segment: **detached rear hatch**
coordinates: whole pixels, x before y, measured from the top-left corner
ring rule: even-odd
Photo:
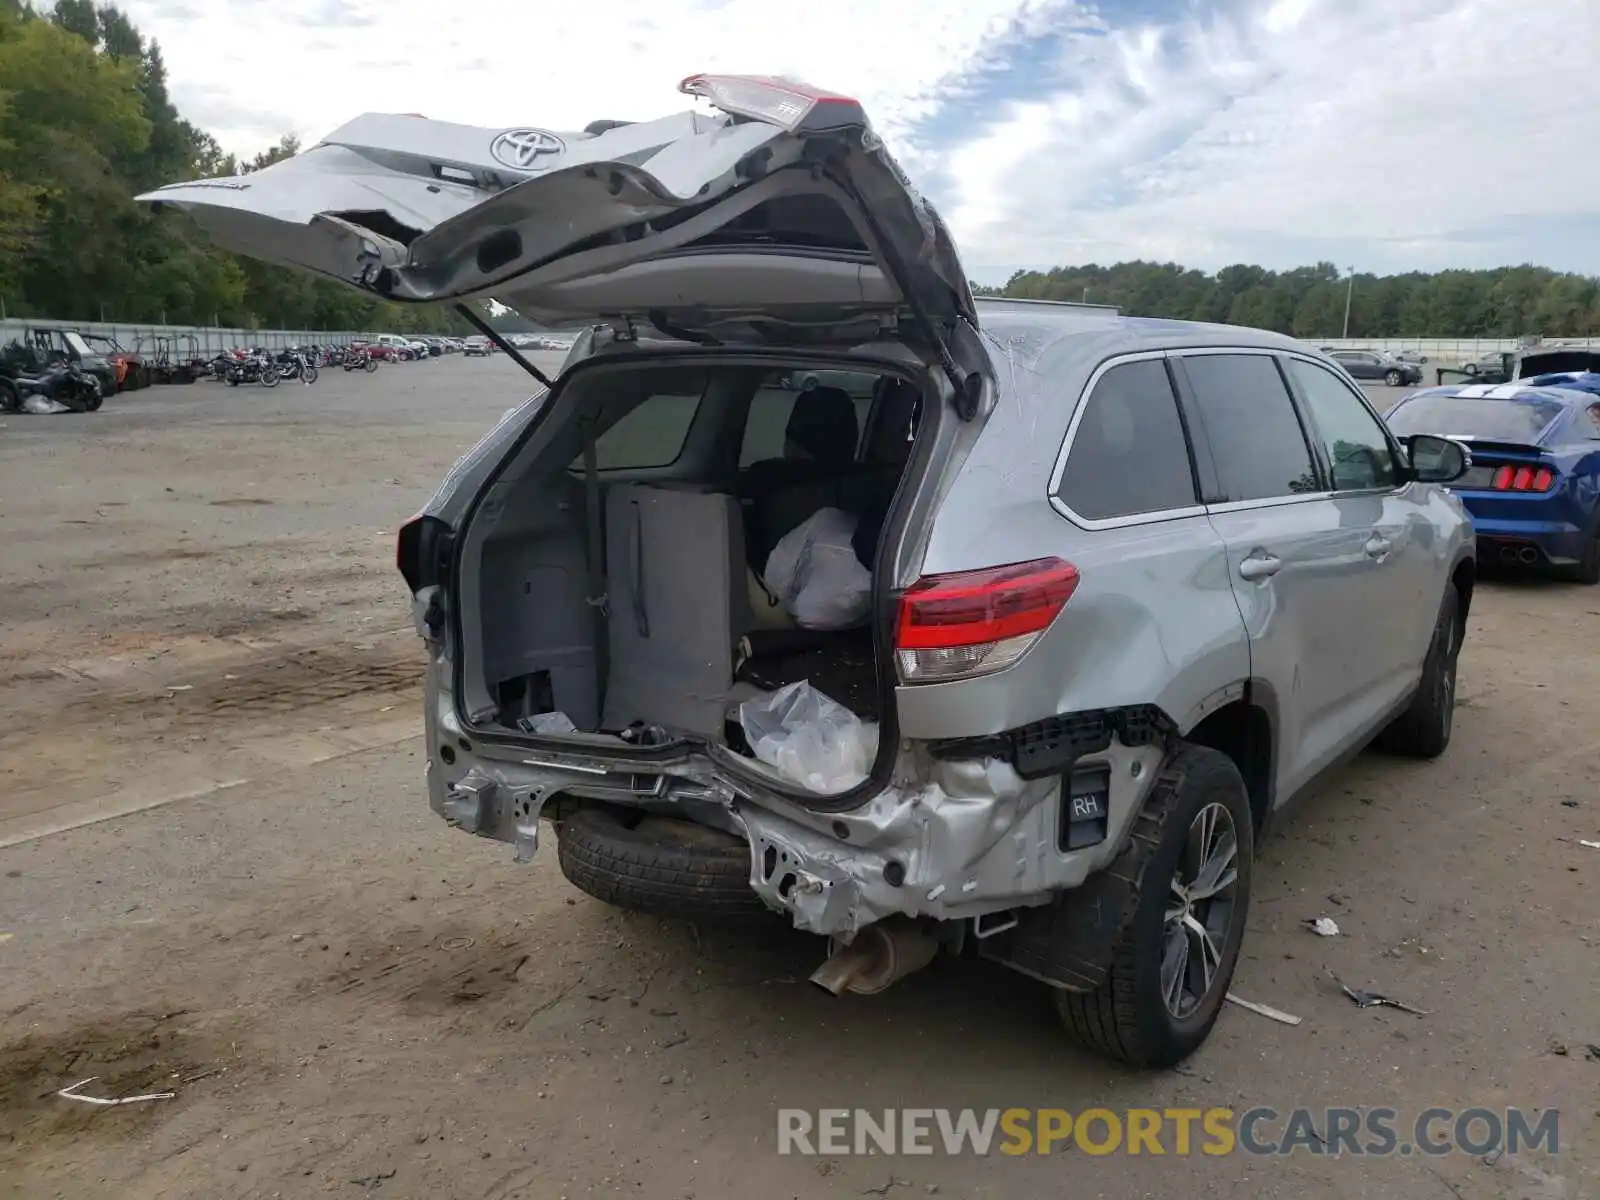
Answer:
[[[1545,375],[1575,373],[1591,373],[1600,371],[1600,347],[1549,346],[1523,352],[1518,359],[1517,378],[1523,381],[1531,381]]]
[[[970,289],[946,228],[882,147],[857,102],[787,81],[737,76],[694,76],[679,88],[718,107],[637,124],[598,123],[599,133],[559,133],[533,127],[481,128],[393,115],[362,115],[302,154],[248,175],[173,184],[138,197],[143,202],[186,210],[227,249],[319,273],[390,301],[439,302],[491,296],[541,323],[559,327],[624,319],[703,336],[716,326],[791,320],[796,330],[903,309],[929,335],[957,315],[977,324]]]

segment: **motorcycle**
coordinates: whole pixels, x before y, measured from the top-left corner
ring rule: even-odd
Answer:
[[[243,383],[258,383],[264,387],[276,387],[280,380],[279,369],[266,352],[257,350],[248,353],[225,365],[225,380],[231,386],[238,386]]]
[[[364,347],[348,348],[342,354],[342,366],[346,372],[360,370],[369,373],[377,371],[378,360]]]
[[[19,373],[0,377],[0,411],[44,414],[68,411],[82,413],[97,412],[104,403],[100,380],[69,362],[57,361],[49,364],[41,371],[33,375]]]
[[[319,369],[309,356],[296,348],[277,354],[275,365],[279,378],[293,380],[297,379],[308,385],[316,382],[319,376]]]

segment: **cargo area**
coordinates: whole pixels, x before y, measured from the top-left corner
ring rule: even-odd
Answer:
[[[875,738],[882,693],[873,642],[873,574],[885,521],[914,447],[920,407],[918,387],[891,373],[824,367],[726,364],[606,366],[578,372],[486,495],[464,531],[458,603],[482,617],[462,624],[482,634],[462,648],[462,708],[479,728],[545,737],[593,734],[641,747],[698,737],[753,755],[740,707],[795,684],[796,720],[818,720],[856,740]]]

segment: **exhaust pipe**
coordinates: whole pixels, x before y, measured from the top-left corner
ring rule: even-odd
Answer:
[[[1518,562],[1517,548],[1510,545],[1502,545],[1499,549],[1499,558],[1502,563],[1507,564],[1512,564]]]
[[[810,977],[810,981],[836,997],[848,992],[866,995],[881,992],[898,980],[928,965],[938,953],[939,942],[911,922],[890,920],[872,925],[861,931],[849,945],[837,949]]]
[[[1539,556],[1537,550],[1531,546],[1525,546],[1520,549],[1518,556],[1521,563],[1526,564],[1533,564],[1539,562]]]

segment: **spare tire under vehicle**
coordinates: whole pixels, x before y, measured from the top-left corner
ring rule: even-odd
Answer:
[[[599,900],[621,908],[691,920],[744,921],[774,916],[750,885],[751,862],[748,844],[736,835],[673,817],[594,806],[577,810],[557,825],[559,862],[563,875],[576,887]]]

